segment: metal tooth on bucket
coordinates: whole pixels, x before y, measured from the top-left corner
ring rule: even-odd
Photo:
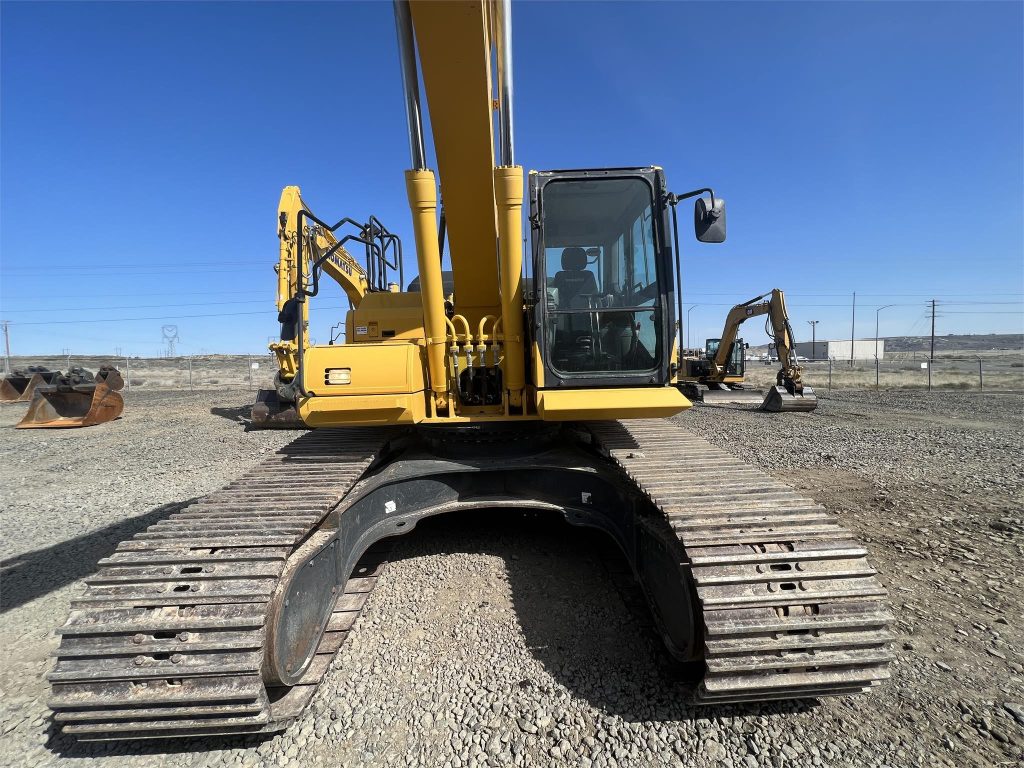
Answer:
[[[26,415],[15,427],[20,428],[73,428],[91,426],[107,422],[119,417],[123,411],[124,401],[118,391],[123,385],[123,380],[116,368],[105,366],[100,369],[99,378],[81,367],[73,367],[67,375],[54,377],[53,382],[35,387]]]

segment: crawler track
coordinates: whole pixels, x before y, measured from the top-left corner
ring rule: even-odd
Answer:
[[[858,693],[888,677],[891,616],[884,602],[886,593],[866,559],[867,552],[824,508],[668,421],[652,420],[590,424],[599,446],[631,478],[664,515],[681,546],[680,556],[692,574],[701,613],[706,674],[697,692],[700,702],[712,703],[812,697]]]
[[[119,546],[88,581],[88,593],[73,603],[70,616],[62,629],[56,664],[49,677],[53,686],[51,706],[64,731],[86,741],[268,732],[285,729],[305,708],[374,585],[384,557],[376,547],[365,554],[336,603],[311,665],[296,686],[289,688],[266,687],[262,675],[268,606],[287,561],[302,543],[322,535],[314,532],[371,464],[389,436],[383,429],[321,430],[303,435],[234,483],[180,510]]]
[[[302,436],[234,482],[120,544],[87,582],[87,594],[73,602],[50,677],[55,721],[82,740],[114,740],[270,732],[285,729],[306,707],[377,580],[386,540],[369,547],[346,582],[351,563],[372,542],[412,529],[419,518],[461,507],[489,505],[562,509],[572,523],[600,525],[617,537],[638,570],[665,586],[655,602],[684,621],[685,653],[707,663],[697,698],[710,703],[857,693],[887,677],[890,616],[884,604],[885,592],[865,558],[867,552],[820,506],[667,421],[591,423],[597,449],[620,467],[631,482],[573,439],[552,452],[458,461],[440,458],[384,429],[320,430]],[[280,675],[279,649],[302,649],[293,674]],[[634,533],[653,532],[662,554],[648,560]],[[586,522],[592,500],[606,505]],[[531,467],[533,485],[523,479],[522,467]],[[290,686],[267,684],[268,680],[296,681]],[[337,572],[312,567],[328,562]],[[632,500],[645,510],[631,513]]]

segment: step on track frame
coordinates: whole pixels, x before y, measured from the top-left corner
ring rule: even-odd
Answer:
[[[705,675],[697,690],[698,703],[710,704],[804,698],[860,693],[888,678],[891,615],[886,604],[886,592],[866,558],[867,552],[823,507],[669,421],[647,420],[588,424],[600,450],[613,460],[662,513],[678,539],[681,564],[691,572],[702,614]]]

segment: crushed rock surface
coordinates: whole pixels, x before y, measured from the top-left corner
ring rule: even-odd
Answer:
[[[197,739],[179,743],[76,744],[50,725],[45,678],[69,604],[100,557],[177,506],[222,486],[295,437],[294,431],[242,431],[250,393],[130,393],[122,420],[87,430],[14,431],[24,405],[0,407],[0,488],[4,489],[0,547],[4,562],[0,594],[0,764],[15,766],[77,765],[84,759],[97,766],[501,766],[580,765],[812,766],[1015,765],[1024,760],[1024,595],[1020,565],[1024,538],[1024,396],[898,392],[830,392],[815,413],[772,415],[723,406],[694,408],[674,420],[720,447],[790,483],[834,511],[869,546],[896,613],[893,679],[866,696],[796,703],[698,708],[686,704],[692,684],[664,655],[645,621],[627,608],[632,596],[610,576],[616,554],[604,539],[545,515],[469,512],[428,520],[396,543],[392,560],[311,705],[286,733],[264,739]]]

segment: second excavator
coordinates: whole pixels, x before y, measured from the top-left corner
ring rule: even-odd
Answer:
[[[310,430],[234,483],[184,508],[121,544],[101,565],[60,631],[51,704],[64,731],[85,739],[128,739],[264,732],[285,729],[308,704],[375,585],[388,539],[412,530],[424,518],[460,509],[491,516],[507,509],[545,511],[604,532],[616,541],[642,588],[669,653],[703,671],[691,695],[703,704],[859,693],[887,677],[890,613],[865,548],[824,508],[666,419],[691,407],[676,385],[679,252],[675,211],[680,200],[694,197],[696,238],[717,243],[725,238],[725,203],[708,188],[675,196],[659,166],[525,172],[513,159],[511,2],[398,2],[394,5],[412,164],[404,176],[415,240],[417,280],[405,285],[399,239],[375,219],[330,221],[314,216],[293,189],[278,212],[278,378],[266,416],[292,409]],[[324,272],[351,290],[343,344],[311,344],[308,313]],[[438,179],[428,165],[419,73],[429,108],[443,210],[439,216]],[[533,245],[524,276],[523,203]],[[445,231],[453,282],[447,287],[441,266]],[[361,265],[345,247],[366,255]]]
[[[767,315],[765,331],[771,338],[781,366],[776,376],[776,384],[770,388],[761,405],[761,409],[774,412],[811,411],[817,407],[817,398],[812,389],[802,382],[802,372],[795,350],[795,343],[783,292],[778,288],[733,307],[727,316],[721,338],[707,340],[703,356],[684,357],[678,381],[680,387],[687,397],[704,401],[749,402],[760,397],[752,391],[743,389],[745,360],[744,355],[745,345],[738,335],[739,325],[755,316]]]

